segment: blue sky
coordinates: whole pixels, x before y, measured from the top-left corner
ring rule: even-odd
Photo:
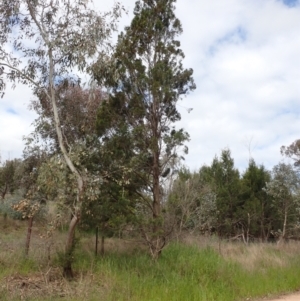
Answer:
[[[283,0],[283,3],[288,6],[291,7],[293,7],[299,4],[299,1],[297,0]]]
[[[250,155],[260,164],[265,164],[267,168],[271,168],[283,159],[280,153],[280,146],[290,144],[296,139],[300,138],[300,33],[300,8],[299,1],[287,0],[178,0],[176,13],[183,25],[184,32],[180,38],[185,55],[184,66],[194,68],[194,76],[198,89],[178,103],[183,118],[179,125],[183,127],[190,133],[189,153],[186,157],[186,164],[194,170],[205,164],[210,164],[214,156],[220,153],[223,148],[230,148],[237,166],[242,172],[245,168]],[[23,145],[22,136],[31,132],[30,124],[36,116],[28,108],[31,92],[25,87],[19,86],[13,91],[8,89],[6,95],[0,101],[0,129],[0,151],[3,158],[21,156]],[[120,29],[129,24],[135,0],[122,0],[125,7],[130,12],[120,20]],[[95,2],[95,8],[107,9],[111,6],[112,0],[102,0],[99,4]],[[189,114],[187,108],[194,108]]]

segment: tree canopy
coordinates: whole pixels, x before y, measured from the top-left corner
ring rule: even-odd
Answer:
[[[130,26],[126,27],[124,32],[119,35],[117,46],[111,61],[111,74],[104,73],[102,65],[96,64],[93,68],[94,74],[99,83],[103,83],[109,88],[110,93],[109,104],[102,107],[98,124],[98,130],[109,139],[113,136],[122,133],[129,138],[133,152],[131,161],[136,173],[143,184],[144,190],[140,195],[148,205],[152,216],[152,233],[149,237],[144,230],[146,240],[154,257],[157,257],[164,245],[165,238],[162,232],[161,210],[163,197],[162,182],[170,169],[170,165],[178,156],[178,148],[183,146],[190,136],[182,129],[176,129],[174,123],[181,118],[176,105],[180,98],[196,88],[192,77],[193,69],[183,69],[182,60],[184,56],[177,38],[182,32],[182,25],[175,15],[175,0],[159,0],[157,1],[137,1],[134,10],[134,17]]]

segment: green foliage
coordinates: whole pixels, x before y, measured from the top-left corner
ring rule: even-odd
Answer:
[[[17,211],[13,210],[13,206],[17,204],[23,199],[23,195],[22,191],[17,191],[11,196],[6,198],[4,201],[0,202],[0,212],[5,216],[9,217],[13,219],[22,219],[22,213]]]
[[[134,201],[130,197],[127,192],[123,190],[119,185],[112,183],[107,183],[100,186],[100,192],[96,199],[91,201],[86,201],[83,205],[82,209],[81,224],[81,228],[87,230],[94,229],[98,226],[102,235],[109,237],[113,235],[118,233],[121,227],[133,221],[134,217]]]
[[[180,157],[178,152],[180,148],[187,152],[184,144],[189,138],[188,134],[182,129],[176,129],[174,123],[182,119],[176,106],[180,98],[196,88],[192,77],[193,69],[183,69],[182,62],[184,56],[177,38],[181,33],[182,29],[180,21],[175,17],[175,0],[145,1],[136,1],[133,19],[130,26],[126,27],[124,32],[119,35],[117,46],[110,63],[110,68],[109,72],[103,69],[101,64],[95,64],[93,70],[95,78],[109,88],[110,93],[108,101],[99,109],[97,122],[98,132],[109,154],[116,156],[111,158],[121,166],[126,166],[131,170],[130,177],[131,187],[126,187],[135,193],[137,200],[144,203],[139,207],[148,206],[149,212],[148,219],[158,219],[146,224],[155,224],[152,228],[152,232],[161,233],[163,182],[175,160]],[[115,149],[119,149],[120,156],[117,155]]]
[[[265,169],[263,165],[257,166],[254,160],[250,159],[248,167],[242,176],[241,198],[243,204],[241,212],[243,227],[255,237],[259,237],[263,241],[267,240],[271,234],[270,231],[275,228],[278,217],[271,203],[271,199],[267,194],[265,190],[266,184],[270,181],[271,177],[270,172]]]
[[[74,79],[68,77],[56,85],[57,110],[63,130],[64,138],[67,142],[65,146],[69,152],[79,142],[87,140],[91,136],[96,135],[96,112],[105,98],[105,95],[100,88],[83,89],[78,82],[74,82]],[[48,142],[42,145],[47,151],[49,153],[53,154],[59,152],[59,144],[57,135],[55,129],[55,123],[52,109],[50,105],[45,92],[44,91],[37,94],[37,99],[32,100],[31,107],[38,115],[34,122],[35,131],[29,136],[33,139],[32,143],[39,143],[40,140]]]
[[[241,205],[239,196],[240,194],[240,178],[239,171],[234,166],[234,162],[229,149],[224,149],[221,153],[220,159],[216,155],[210,167],[206,166],[200,169],[200,174],[203,174],[204,179],[213,187],[213,190],[217,196],[216,198],[217,210],[217,222],[218,224],[217,229],[219,234],[223,236],[230,236],[236,233],[240,217],[238,213],[238,207]]]
[[[283,238],[286,238],[286,231],[294,225],[299,221],[300,199],[300,180],[299,175],[293,168],[291,164],[280,163],[273,167],[272,174],[273,176],[271,180],[266,186],[265,190],[272,198],[272,204],[276,209],[277,213],[279,214],[279,218],[282,225],[280,228]]]
[[[168,198],[167,210],[173,213],[176,221],[177,231],[191,231],[189,232],[200,231],[203,233],[210,233],[211,229],[216,227],[217,223],[216,216],[217,211],[216,204],[216,195],[209,183],[205,181],[200,172],[190,172],[186,167],[179,170],[178,175],[173,184],[170,192]]]
[[[12,194],[15,190],[19,188],[20,184],[20,168],[22,164],[20,159],[16,159],[12,160],[6,160],[2,165],[0,159],[0,196],[3,200],[8,193]]]
[[[0,202],[0,213],[4,216],[14,219],[21,220],[26,219],[33,214],[35,221],[45,221],[47,217],[48,211],[48,206],[45,204],[40,204],[39,202],[31,201],[24,199],[24,190],[17,190],[14,194],[6,198],[4,201]]]

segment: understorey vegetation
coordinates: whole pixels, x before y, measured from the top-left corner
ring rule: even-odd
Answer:
[[[276,296],[299,289],[300,263],[299,242],[293,242],[278,244],[254,243],[247,245],[241,242],[219,241],[217,237],[208,237],[186,234],[183,239],[168,244],[157,261],[153,262],[146,247],[138,240],[129,240],[114,237],[106,239],[104,255],[95,256],[95,238],[93,233],[77,231],[73,265],[74,273],[73,281],[68,281],[64,278],[61,266],[63,260],[63,243],[67,235],[66,228],[59,228],[54,232],[52,237],[45,237],[44,223],[35,222],[32,231],[31,249],[28,256],[24,257],[23,249],[24,237],[27,226],[25,221],[12,220],[8,217],[5,222],[1,216],[1,243],[0,258],[1,262],[0,283],[0,292],[1,300],[11,301],[20,299],[27,300],[125,300],[147,301],[152,300],[193,300],[236,301],[255,300],[259,298]]]

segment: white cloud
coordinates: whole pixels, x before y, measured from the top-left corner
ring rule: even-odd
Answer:
[[[280,145],[288,145],[300,136],[300,111],[299,107],[300,97],[300,37],[298,33],[300,26],[300,6],[289,7],[279,0],[178,0],[176,5],[178,18],[182,21],[184,33],[180,38],[183,50],[186,56],[184,63],[185,67],[194,69],[194,76],[198,89],[178,104],[183,117],[179,125],[184,127],[190,134],[191,140],[188,144],[190,152],[186,159],[187,165],[195,169],[206,163],[210,164],[215,154],[219,154],[222,148],[230,147],[237,166],[242,170],[246,167],[249,156],[247,143],[252,137],[251,154],[258,163],[264,163],[269,169],[281,160]],[[30,131],[29,126],[35,116],[26,109],[31,93],[23,87],[18,87],[13,93],[6,94],[5,99],[0,100],[0,148],[1,152],[13,151],[13,155],[21,153],[21,137]],[[130,13],[120,21],[120,29],[129,24],[134,4],[133,0],[123,0],[122,3]],[[94,6],[107,11],[113,2],[106,0]],[[8,108],[14,109],[19,116],[6,113]],[[193,111],[189,114],[186,109],[191,107]]]
[[[300,93],[299,77],[300,63],[298,56],[300,48],[300,37],[296,34],[300,24],[300,10],[298,6],[292,9],[277,1],[236,1],[197,1],[192,8],[184,3],[185,15],[181,18],[186,32],[190,28],[194,28],[190,33],[189,40],[185,39],[183,47],[189,62],[195,70],[195,77],[198,88],[196,92],[185,101],[187,107],[194,107],[193,111],[189,114],[183,111],[183,118],[182,123],[191,135],[191,141],[189,145],[190,153],[187,159],[188,165],[197,168],[205,163],[209,164],[216,153],[218,154],[222,148],[229,147],[238,166],[243,170],[247,164],[249,155],[244,142],[245,138],[253,137],[253,142],[256,146],[251,153],[258,163],[263,163],[270,168],[281,159],[279,150],[280,146],[289,144],[299,137],[298,133],[299,123],[299,109],[297,109]],[[196,55],[195,47],[200,55]],[[193,49],[189,57],[191,47]],[[185,17],[190,14],[194,16]]]
[[[3,160],[10,158],[18,157],[22,157],[22,151],[24,146],[23,137],[33,131],[31,124],[36,116],[34,112],[30,111],[28,107],[30,102],[31,96],[31,92],[29,88],[25,86],[20,85],[15,89],[13,90],[8,87],[4,96],[0,101],[0,153]]]

